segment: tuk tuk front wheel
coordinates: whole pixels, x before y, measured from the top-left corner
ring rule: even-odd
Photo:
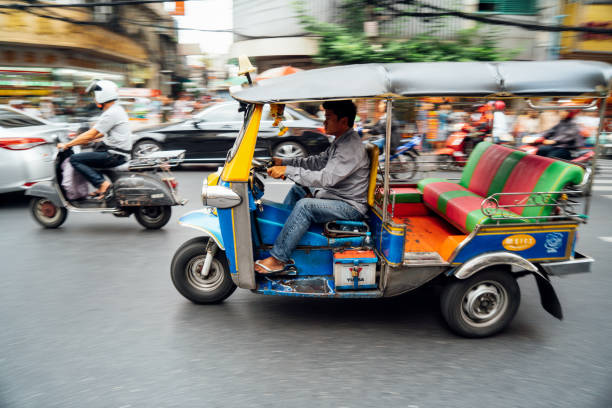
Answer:
[[[473,338],[491,336],[501,331],[509,325],[517,312],[520,302],[520,289],[513,275],[509,272],[501,270],[487,270],[476,274],[464,280],[457,280],[447,284],[441,295],[441,311],[444,318],[451,330],[460,335]]]
[[[35,220],[42,226],[46,228],[57,228],[63,224],[67,216],[67,210],[63,207],[58,207],[46,198],[38,197],[34,197],[30,202],[30,210]]]
[[[184,297],[196,304],[204,304],[219,303],[231,295],[236,288],[230,275],[228,263],[224,251],[217,249],[207,272],[203,272],[207,251],[208,237],[197,237],[186,242],[176,251],[171,264],[171,275],[174,286]]]

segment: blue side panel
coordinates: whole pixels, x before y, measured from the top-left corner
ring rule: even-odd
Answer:
[[[263,218],[261,213],[257,218],[262,239],[264,244],[273,245],[283,226],[281,222]],[[316,246],[327,246],[327,238],[322,235],[322,228],[318,225],[313,225],[302,237],[298,243],[298,245]]]
[[[333,254],[331,250],[327,249],[311,249],[307,250],[297,249],[292,254],[292,258],[295,262],[297,270],[297,276],[320,276],[333,275]],[[270,256],[269,251],[257,251],[256,255],[256,259],[262,259]]]
[[[206,232],[209,236],[213,237],[220,248],[225,250],[224,241],[221,232],[220,224],[218,216],[211,210],[207,209],[202,209],[188,213],[179,218],[179,223],[182,225]]]
[[[234,231],[232,219],[232,209],[217,209],[218,216],[222,234],[223,240],[225,244],[225,250],[228,261],[230,268],[230,272],[233,274],[237,273],[236,264],[235,242],[234,237]]]
[[[529,248],[522,250],[510,250],[504,247],[502,243],[505,239],[514,235],[519,235],[515,232],[509,233],[478,235],[466,244],[452,261],[453,264],[462,263],[476,256],[486,252],[504,251],[514,253],[530,261],[543,261],[567,259],[572,252],[573,244],[571,237],[571,231],[556,231],[552,232],[548,231],[542,232],[530,231],[522,235],[529,235],[535,239],[535,244]]]
[[[382,219],[377,214],[372,211],[369,211],[369,223],[374,239],[376,249],[380,252],[389,263],[396,264],[401,264],[403,259],[404,246],[405,240],[405,234],[397,231],[392,232],[387,229],[382,227]]]
[[[272,245],[282,228],[291,211],[292,210],[280,204],[264,202],[262,207],[263,211],[257,213],[257,217],[262,240],[264,244]],[[312,225],[306,233],[298,243],[298,245],[313,246],[324,246],[328,245],[327,238],[322,235],[323,230],[321,225]]]
[[[257,289],[253,291],[260,294],[273,295],[303,297],[334,298],[375,298],[382,297],[382,292],[376,290],[336,292],[334,284],[333,277],[323,277],[293,278],[284,279],[280,278],[264,277],[257,282]]]

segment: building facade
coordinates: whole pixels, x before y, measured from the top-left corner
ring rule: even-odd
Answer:
[[[260,72],[273,66],[290,65],[305,68],[315,67],[312,58],[317,52],[317,38],[306,32],[297,19],[297,10],[294,3],[278,0],[234,0],[234,43],[230,51],[230,57],[237,57],[242,54],[249,55],[257,66]],[[423,0],[420,2],[436,7],[456,10],[479,15],[542,24],[558,24],[562,6],[560,0]],[[404,17],[400,18],[382,18],[367,23],[367,30],[372,30],[371,36],[396,39],[409,38],[419,34],[434,32],[441,38],[451,39],[455,37],[458,31],[472,27],[478,23],[471,20],[455,17],[431,18]],[[503,49],[516,50],[515,59],[528,60],[539,60],[550,59],[554,36],[550,33],[543,31],[531,31],[515,27],[505,26],[483,25],[481,30],[494,36]],[[304,0],[302,3],[309,14],[321,22],[338,22],[340,15],[340,7],[344,2],[340,0]],[[429,8],[411,4],[410,10],[429,12],[434,11]]]
[[[560,57],[566,59],[582,59],[597,60],[612,63],[612,35],[604,34],[581,33],[575,32],[566,32],[561,35],[560,44],[558,51]],[[566,1],[563,2],[563,21],[564,25],[580,26],[612,29],[612,0],[600,0]]]
[[[173,75],[180,74],[183,67],[177,53],[176,32],[172,18],[165,13],[161,4],[142,4],[118,7],[66,8],[37,8],[18,10],[7,9],[0,16],[0,102],[6,102],[6,98],[41,96],[60,93],[84,86],[93,78],[114,80],[122,86],[155,88],[167,93]]]

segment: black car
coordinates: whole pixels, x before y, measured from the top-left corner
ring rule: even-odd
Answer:
[[[243,112],[239,112],[239,104],[235,102],[223,102],[207,107],[190,119],[184,121],[168,123],[138,130],[133,133],[133,158],[154,151],[163,150],[186,149],[185,162],[202,163],[219,163],[225,160],[227,151],[231,149],[243,123]],[[279,127],[272,127],[273,119],[270,115],[269,105],[265,104],[255,151],[255,158],[264,159],[272,157],[303,157],[320,153],[329,146],[329,138],[324,134],[323,123],[305,112],[287,107],[284,112],[283,124],[289,129],[284,135],[278,137]]]

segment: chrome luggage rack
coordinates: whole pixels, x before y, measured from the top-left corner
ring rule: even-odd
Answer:
[[[551,221],[561,219],[571,219],[578,222],[586,223],[588,216],[578,213],[575,208],[581,203],[569,197],[581,192],[578,190],[561,190],[563,191],[545,192],[525,192],[503,193],[494,193],[483,200],[481,204],[481,210],[489,219],[497,221],[512,219],[533,220],[537,222],[544,221]],[[529,207],[557,207],[559,211],[555,214],[544,216],[525,216],[517,214],[511,209],[516,208],[526,208]],[[499,199],[503,196],[513,196],[526,196],[509,204],[499,205]],[[506,214],[502,210],[509,210],[510,214]]]
[[[179,166],[184,160],[185,150],[172,150],[168,151],[161,151],[150,153],[145,156],[130,160],[128,165],[129,170],[141,170],[160,169],[166,172],[169,168]]]

